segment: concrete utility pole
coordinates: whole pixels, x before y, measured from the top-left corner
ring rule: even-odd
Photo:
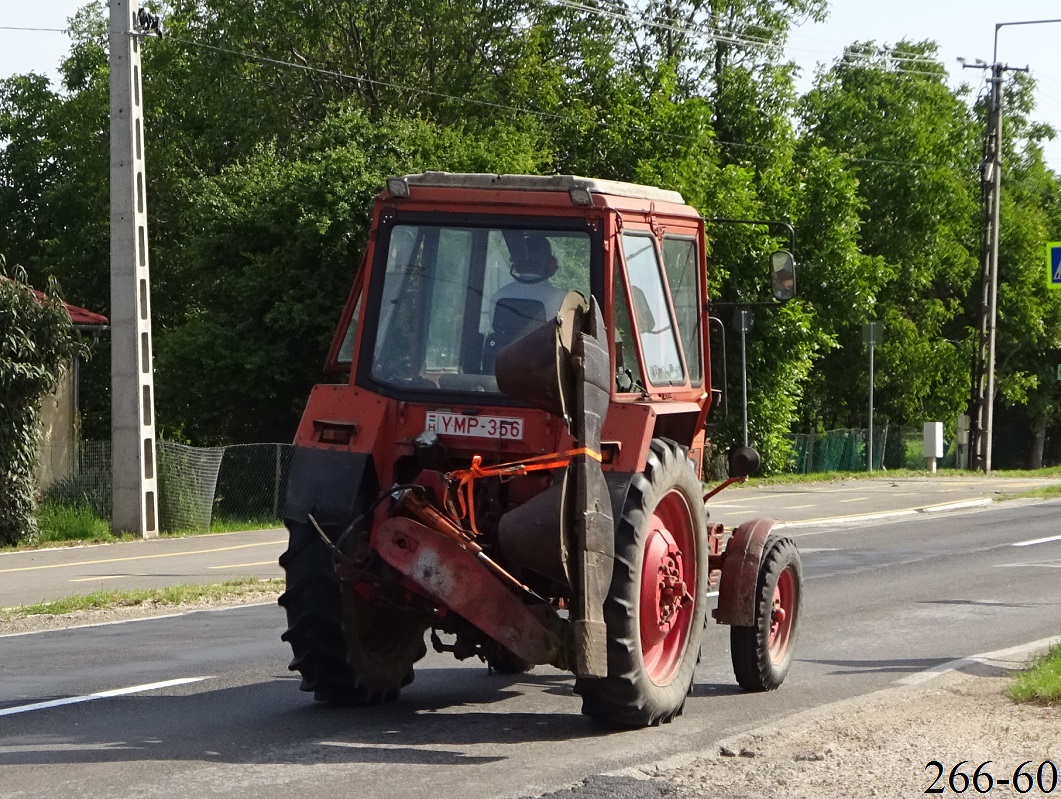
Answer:
[[[111,374],[112,407],[112,531],[131,532],[146,538],[158,536],[158,509],[153,392],[153,376],[144,153],[140,47],[146,25],[129,0],[110,0],[110,185],[111,207],[111,294],[112,359]]]

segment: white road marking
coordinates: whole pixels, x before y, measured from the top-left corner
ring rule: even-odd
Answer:
[[[782,509],[788,510],[803,509],[817,506],[821,503],[807,503],[809,504],[792,505],[786,506]]]
[[[836,500],[839,503],[848,503],[864,501],[869,498],[864,496],[859,496],[861,497],[856,497],[845,499]]]
[[[1029,568],[1033,567],[1048,568],[1061,568],[1061,561],[1057,562],[1031,562],[998,564],[994,565],[998,568]]]
[[[1054,536],[1036,539],[1019,542],[1011,544],[1011,546],[1018,547],[1023,547],[1061,540],[1061,535]]]
[[[824,547],[820,548],[800,548],[799,551],[801,555],[825,552],[840,551],[840,548],[829,548]]]
[[[996,665],[1001,668],[1012,669],[1020,668],[1031,654],[1047,650],[1061,641],[1061,637],[1055,636],[1026,644],[949,661],[923,671],[911,674],[896,681],[900,685],[910,686],[923,684],[943,674],[978,664]]]
[[[718,591],[713,591],[715,592],[709,592],[705,594],[705,597],[708,598],[720,596]]]
[[[285,542],[281,540],[255,543],[186,551],[187,552],[169,552],[132,556],[96,559],[70,563],[57,563],[0,569],[0,574],[5,573],[25,572],[79,566],[87,566],[105,563],[113,563],[206,554],[252,548],[272,546],[277,546]]]
[[[0,634],[0,639],[65,632],[100,627],[164,620],[183,617],[197,613],[216,613],[257,607],[276,606],[276,600],[217,607],[196,608],[191,610],[171,613],[110,621],[68,626],[14,633]]]
[[[223,569],[233,569],[249,567],[254,567],[268,565],[277,565],[277,559],[273,559],[268,561],[260,562],[239,564],[211,566],[207,568],[214,570]]]
[[[213,679],[212,675],[199,677],[181,678],[171,680],[94,693],[88,695],[72,697],[1,709],[0,716],[12,715],[102,699],[122,696],[156,690]]]
[[[987,506],[993,504],[992,498],[979,498],[932,505],[923,508],[923,512],[928,513],[940,512],[961,509]]]

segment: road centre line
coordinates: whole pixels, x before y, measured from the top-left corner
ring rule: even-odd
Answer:
[[[153,691],[181,685],[199,682],[215,678],[211,676],[181,678],[100,692],[87,695],[71,697],[19,706],[0,709],[0,716],[12,715],[97,700]]]
[[[1055,562],[1047,562],[1032,562],[997,564],[995,564],[995,568],[1019,568],[1023,569],[1034,568],[1056,568],[1061,569],[1061,561]]]
[[[276,559],[271,560],[251,563],[211,566],[207,568],[214,570],[225,569],[232,569],[270,565],[279,565]]]
[[[1061,540],[1061,535],[1057,535],[1048,537],[1013,543],[1011,546],[1018,547],[1022,547],[1029,546]]]
[[[216,548],[178,552],[159,553],[155,554],[93,560],[68,563],[45,564],[33,566],[0,569],[0,574],[7,573],[25,572],[77,566],[85,566],[98,564],[127,562],[151,559],[215,553],[268,546],[277,546],[285,541],[273,541]]]

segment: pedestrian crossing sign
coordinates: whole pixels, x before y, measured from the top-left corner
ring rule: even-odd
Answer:
[[[1047,287],[1051,289],[1061,289],[1061,242],[1050,242],[1047,246]]]

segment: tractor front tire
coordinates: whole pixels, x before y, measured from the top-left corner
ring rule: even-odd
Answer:
[[[798,632],[801,613],[803,588],[801,560],[797,549],[791,539],[775,536],[767,540],[757,579],[755,625],[750,627],[732,626],[730,630],[731,656],[735,676],[739,685],[745,690],[758,692],[774,690],[782,684],[790,668],[793,648]]]
[[[708,573],[706,523],[701,484],[681,447],[667,439],[653,439],[644,472],[633,478],[616,531],[613,577],[604,610],[607,632],[608,675],[603,678],[578,678],[575,689],[583,698],[583,713],[608,726],[629,727],[656,726],[681,714],[694,677],[705,620]]]

